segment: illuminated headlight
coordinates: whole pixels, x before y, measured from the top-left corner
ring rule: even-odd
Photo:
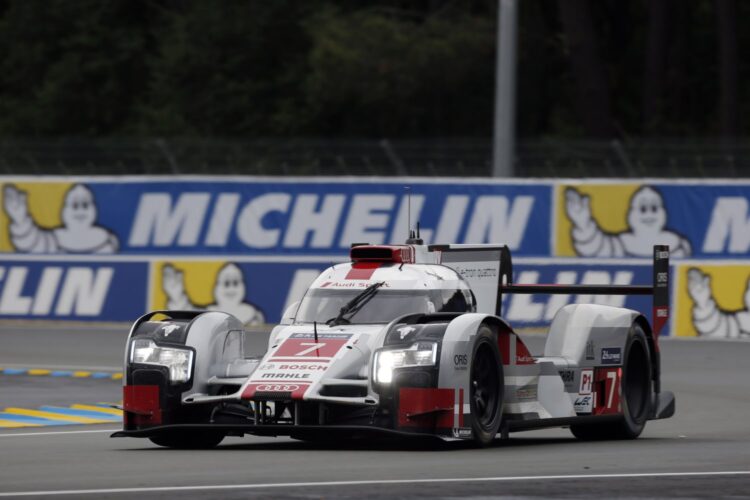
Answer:
[[[169,369],[169,376],[172,383],[185,382],[190,380],[193,354],[192,350],[159,346],[149,339],[135,339],[132,343],[131,347],[130,362],[134,363],[164,366]]]
[[[421,366],[430,366],[435,365],[437,354],[437,344],[433,342],[420,342],[412,345],[408,348],[404,349],[383,350],[376,352],[374,363],[374,381],[377,383],[387,384],[392,382],[394,369]]]

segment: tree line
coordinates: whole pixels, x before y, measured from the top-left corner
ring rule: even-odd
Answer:
[[[0,0],[0,137],[67,136],[94,137],[147,136],[176,137],[307,137],[422,138],[491,136],[494,104],[497,1],[491,0]],[[517,126],[520,137],[622,138],[627,137],[735,137],[748,129],[740,119],[749,108],[747,91],[739,85],[750,69],[739,54],[750,42],[750,31],[740,27],[750,21],[750,3],[733,0],[519,0]]]

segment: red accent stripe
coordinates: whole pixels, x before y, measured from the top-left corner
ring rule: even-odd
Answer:
[[[369,280],[377,268],[381,267],[382,263],[380,262],[357,262],[352,264],[351,270],[347,274],[344,279],[359,280]]]
[[[658,341],[660,334],[663,329],[669,318],[669,306],[657,306],[652,308],[652,320],[654,336],[654,340],[656,351],[659,352],[659,346]]]
[[[595,368],[594,375],[594,402],[593,415],[619,414],[622,413],[621,400],[621,393],[622,371],[622,367],[602,368]],[[607,376],[610,373],[615,373],[614,377]]]
[[[162,423],[162,415],[159,402],[159,385],[125,385],[123,388],[123,408],[129,424],[138,425],[157,425]]]
[[[398,427],[443,428],[452,428],[454,420],[455,389],[417,388],[401,388],[399,394]]]
[[[498,345],[501,357],[501,361],[503,365],[510,365],[510,338],[511,334],[507,332],[501,332],[498,336]]]
[[[522,340],[516,334],[516,364],[521,365],[525,365],[537,363],[535,359],[530,353],[528,349]]]
[[[281,381],[266,380],[258,382],[254,382],[248,385],[244,390],[240,398],[246,400],[253,399],[259,387],[271,385],[286,386],[294,386],[297,388],[291,391],[291,399],[302,399],[306,391],[310,388],[311,384],[310,382],[299,382],[287,380]],[[265,392],[290,392],[288,391],[262,391]]]

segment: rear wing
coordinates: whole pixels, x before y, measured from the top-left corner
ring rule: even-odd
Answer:
[[[477,295],[477,311],[501,316],[502,294],[582,294],[605,295],[652,295],[653,313],[652,328],[655,336],[659,335],[669,317],[669,247],[665,245],[654,245],[653,251],[652,285],[569,285],[547,284],[512,284],[512,261],[510,252],[507,246],[482,245],[432,245],[428,249],[438,255],[438,262],[453,268],[467,280]]]

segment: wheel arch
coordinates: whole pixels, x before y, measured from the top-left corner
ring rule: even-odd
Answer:
[[[643,315],[639,315],[634,319],[633,324],[641,327],[646,337],[647,345],[651,362],[651,376],[653,383],[653,392],[657,394],[660,392],[660,354],[658,346],[658,340],[655,336],[648,320]]]

